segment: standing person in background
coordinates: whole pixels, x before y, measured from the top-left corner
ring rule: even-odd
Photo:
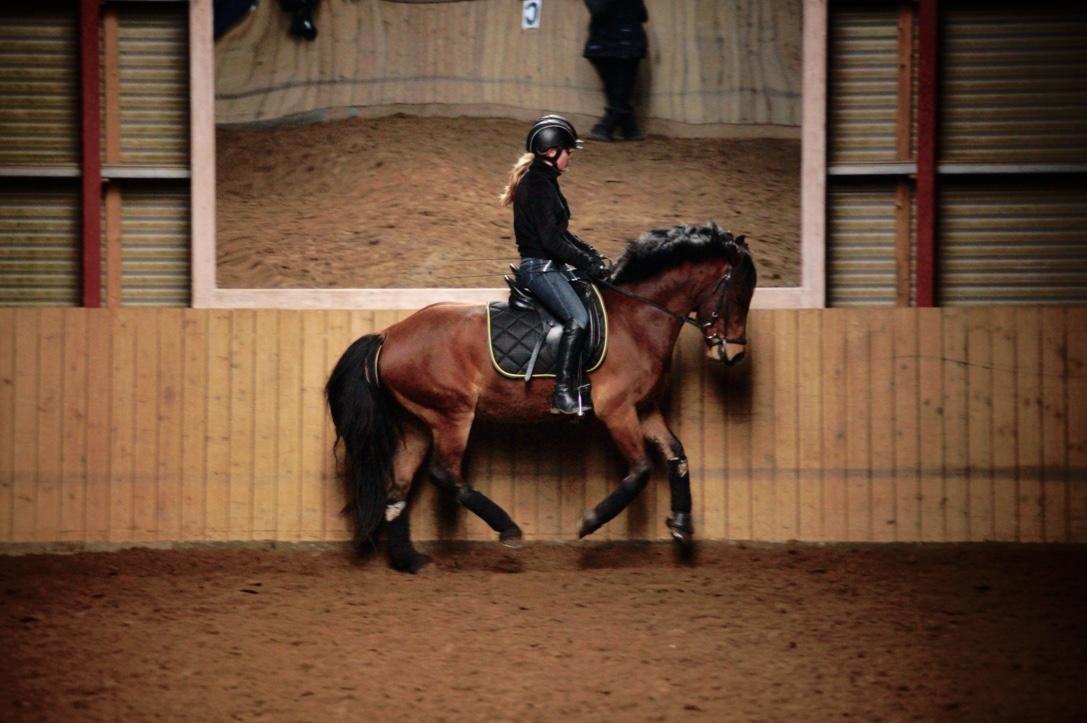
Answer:
[[[617,130],[621,140],[641,140],[645,137],[638,125],[631,102],[636,81],[639,61],[647,55],[647,38],[643,25],[649,19],[644,0],[585,0],[591,17],[588,37],[583,54],[594,66],[603,81],[606,99],[605,114],[591,130],[588,137],[595,140],[611,141]]]

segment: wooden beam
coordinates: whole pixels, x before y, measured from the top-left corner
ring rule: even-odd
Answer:
[[[826,231],[826,116],[828,0],[804,0],[803,11],[802,135],[801,184],[801,283],[805,290],[805,306],[820,308],[826,306],[825,257]]]
[[[121,107],[119,28],[118,12],[116,6],[108,5],[103,8],[102,18],[103,32],[103,80],[105,143],[104,156],[106,165],[117,165],[122,163],[120,105]],[[120,187],[114,183],[108,183],[105,192],[105,227],[104,232],[106,240],[105,265],[106,269],[106,307],[117,308],[122,304],[123,270],[121,225],[122,221],[122,199]],[[103,168],[103,174],[108,177]]]
[[[896,132],[896,157],[899,162],[912,165],[912,137],[913,121],[912,92],[914,70],[913,65],[913,33],[915,16],[914,3],[910,0],[899,0],[897,23],[897,63]],[[895,217],[895,246],[896,306],[903,307],[910,305],[911,270],[910,266],[911,248],[911,182],[905,178],[900,178],[896,184]]]
[[[82,268],[82,299],[84,307],[98,307],[101,303],[101,210],[102,206],[100,138],[101,120],[99,101],[99,62],[100,48],[99,33],[101,0],[79,0],[81,101],[81,154],[82,186],[81,190]]]
[[[936,306],[936,247],[937,177],[936,158],[938,107],[938,61],[939,23],[938,0],[919,0],[917,144],[917,183],[916,188],[917,228],[917,299],[916,306],[927,307]]]
[[[190,104],[191,224],[192,244],[191,248],[192,306],[209,306],[216,287],[216,268],[215,244],[216,224],[215,137],[215,69],[213,35],[213,11],[212,0],[192,0],[189,12],[190,48]]]

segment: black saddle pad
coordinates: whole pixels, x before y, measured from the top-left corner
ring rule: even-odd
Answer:
[[[490,352],[493,365],[500,374],[512,378],[525,378],[532,354],[541,336],[547,331],[546,339],[540,346],[532,372],[532,377],[542,376],[555,377],[555,365],[562,326],[547,312],[536,309],[529,311],[512,307],[506,302],[493,302],[487,306]],[[601,365],[606,354],[607,338],[607,316],[601,295],[595,285],[578,283],[575,287],[585,304],[589,314],[589,334],[583,358],[583,368],[590,373]]]

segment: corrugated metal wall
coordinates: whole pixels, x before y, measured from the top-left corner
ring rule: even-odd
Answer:
[[[1067,3],[960,7],[948,2],[943,15],[940,158],[948,162],[1009,162],[1030,163],[1087,161],[1087,9],[1076,3]]]
[[[827,195],[827,234],[832,243],[828,244],[827,259],[832,278],[827,297],[829,306],[848,306],[866,304],[895,304],[896,199],[894,182],[876,180],[862,181],[840,182],[829,187]]]
[[[897,58],[897,17],[895,5],[891,4],[883,8],[861,9],[850,7],[835,7],[830,15],[828,46],[828,156],[828,163],[890,162],[896,160]]]
[[[683,333],[678,346],[668,416],[690,458],[694,512],[701,539],[868,541],[1087,541],[1087,307],[1086,308],[848,309],[751,312],[749,363],[729,371],[707,363],[697,333]],[[322,391],[328,371],[353,338],[387,326],[408,312],[0,309],[0,533],[0,543],[73,541],[122,542],[225,540],[342,540],[346,537]],[[471,442],[466,476],[521,523],[530,540],[573,540],[580,514],[617,485],[623,470],[596,423],[478,429]],[[666,539],[667,477],[659,465],[642,497],[593,539]],[[411,524],[418,538],[495,539],[483,522],[461,510],[447,516],[432,485],[423,483]]]
[[[1021,178],[995,182],[975,179],[946,182],[941,194],[939,264],[941,282],[939,300],[942,305],[976,304],[981,303],[1024,304],[1087,303],[1087,186],[1077,181],[1048,179],[1026,183]]]
[[[121,157],[123,163],[141,165],[187,167],[189,155],[188,39],[187,8],[182,4],[153,11],[142,9],[126,10],[119,18],[119,34],[121,98]]]
[[[12,182],[0,183],[0,306],[54,305],[67,306],[80,304],[80,253],[75,241],[79,237],[80,221],[80,200],[78,188],[71,185],[38,183],[36,188],[17,188]]]
[[[4,178],[0,185],[0,205],[5,211],[0,230],[0,304],[41,305],[77,305],[81,303],[80,146],[80,62],[76,4],[47,3],[44,9],[9,3],[0,8],[0,160]],[[103,208],[103,250],[113,222],[119,223],[121,258],[116,272],[121,278],[123,304],[188,305],[190,284],[189,192],[179,181],[188,175],[189,157],[188,3],[125,3],[108,7],[117,16],[117,43],[112,45],[103,29],[103,173],[121,194],[121,212],[116,220]],[[117,118],[108,113],[109,54],[115,52],[119,98]],[[111,158],[109,123],[119,124],[119,154]],[[103,280],[110,272],[103,263]]]
[[[183,185],[161,185],[149,189],[145,183],[143,187],[126,185],[123,195],[122,218],[123,262],[122,285],[123,305],[188,306],[190,295],[190,211],[188,187]]]
[[[79,160],[79,73],[76,16],[74,10],[50,9],[36,10],[24,3],[4,3],[0,8],[0,143],[0,166],[31,165],[77,166]]]

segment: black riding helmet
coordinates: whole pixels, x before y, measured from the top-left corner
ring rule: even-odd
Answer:
[[[526,137],[526,151],[531,152],[539,156],[543,156],[549,148],[560,148],[570,150],[582,147],[576,129],[570,121],[558,114],[548,114],[537,119]]]

